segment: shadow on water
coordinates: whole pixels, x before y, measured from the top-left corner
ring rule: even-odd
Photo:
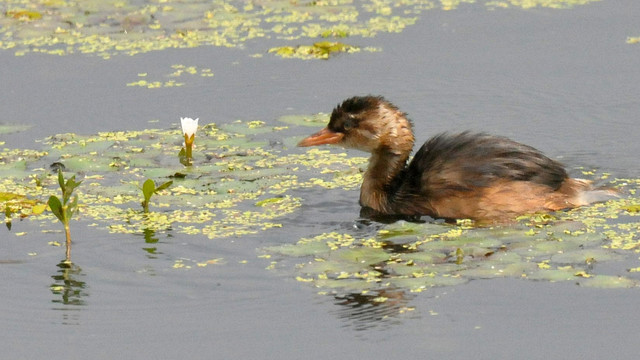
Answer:
[[[86,282],[82,281],[86,275],[83,271],[81,267],[75,264],[64,261],[57,264],[57,270],[55,274],[50,277],[55,281],[50,286],[50,290],[54,296],[51,301],[55,306],[51,309],[62,311],[62,324],[67,325],[81,325],[80,316],[80,312],[86,304],[86,299],[89,295]]]
[[[434,220],[428,216],[404,215],[393,215],[380,213],[371,208],[367,207],[362,207],[360,211],[360,217],[366,222],[375,222],[383,224],[390,224],[402,220],[410,222],[419,223],[423,223],[430,220]]]

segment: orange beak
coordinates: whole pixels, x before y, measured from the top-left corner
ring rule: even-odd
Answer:
[[[309,136],[301,141],[297,145],[300,147],[305,147],[318,145],[331,144],[335,144],[340,142],[343,138],[345,134],[332,131],[327,128],[325,128],[320,131],[314,134]]]

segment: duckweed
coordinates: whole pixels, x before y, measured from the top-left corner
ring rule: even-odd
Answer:
[[[621,198],[602,203],[553,214],[536,214],[520,217],[516,223],[490,226],[474,226],[468,221],[450,224],[436,222],[416,223],[401,221],[382,226],[373,236],[363,235],[362,231],[325,233],[301,239],[297,243],[264,248],[265,253],[271,254],[282,264],[279,268],[287,268],[287,263],[296,273],[295,277],[318,288],[320,293],[330,293],[335,295],[375,293],[394,290],[420,292],[435,286],[453,286],[473,280],[505,277],[550,282],[569,281],[585,287],[614,288],[636,287],[639,283],[638,267],[623,269],[623,274],[612,273],[600,264],[613,262],[640,252],[640,213],[635,211],[640,199],[634,197],[640,187],[640,179],[616,179],[611,182],[620,190]]]
[[[150,89],[154,89],[170,87],[177,87],[184,86],[186,83],[182,81],[178,81],[175,79],[186,79],[191,76],[209,77],[213,77],[214,75],[211,69],[207,68],[198,69],[196,66],[187,66],[179,64],[170,66],[173,70],[173,72],[167,74],[161,75],[158,80],[151,80],[148,73],[141,73],[137,74],[138,80],[126,84],[126,86],[135,87],[141,87]]]
[[[355,3],[349,0],[300,2],[296,1],[272,1],[250,2],[235,0],[217,0],[210,2],[108,0],[90,0],[79,2],[61,0],[53,2],[48,0],[7,0],[5,4],[5,11],[0,18],[0,49],[11,50],[19,57],[31,52],[63,56],[78,53],[108,58],[122,54],[131,55],[172,48],[190,48],[204,46],[238,47],[250,41],[260,39],[273,39],[283,44],[268,52],[283,56],[309,59],[324,58],[337,51],[355,52],[359,49],[359,39],[373,37],[380,33],[400,32],[417,21],[418,15],[429,10],[454,10],[472,3],[484,4],[487,9],[496,9],[509,7],[526,9],[535,7],[564,8],[587,4],[596,0],[405,0],[393,2],[369,0]],[[128,85],[151,88],[180,86],[181,82],[172,80],[151,80],[141,77]],[[333,41],[319,42],[323,39],[349,39],[350,46]],[[203,71],[201,76],[210,76]]]
[[[43,200],[55,193],[56,180],[49,169],[61,168],[69,175],[76,174],[86,184],[78,190],[79,213],[77,217],[111,233],[141,234],[145,231],[203,234],[212,239],[253,234],[282,226],[278,219],[297,210],[302,204],[302,200],[291,193],[293,189],[316,187],[333,188],[355,188],[360,182],[359,172],[353,173],[351,167],[366,163],[365,158],[347,158],[346,154],[320,149],[311,149],[301,154],[272,149],[267,142],[253,139],[265,133],[284,133],[288,127],[271,127],[261,120],[243,121],[239,120],[224,126],[213,124],[204,125],[196,140],[197,154],[192,168],[181,165],[177,156],[180,150],[182,135],[179,129],[150,129],[138,131],[102,132],[95,135],[61,134],[48,137],[41,142],[43,148],[38,150],[20,149],[4,149],[0,151],[0,209],[4,210],[7,226],[16,217],[26,218],[44,228],[53,220]],[[141,198],[139,185],[150,179],[159,184],[173,181],[173,185],[156,193],[150,200],[151,212],[144,214],[139,207]]]
[[[298,211],[304,202],[298,190],[308,188],[355,189],[360,185],[367,158],[349,156],[340,149],[315,148],[294,150],[286,146],[273,146],[263,138],[277,133],[283,144],[295,144],[297,138],[288,134],[289,126],[270,126],[259,120],[239,120],[227,125],[206,124],[197,135],[193,167],[183,167],[178,160],[183,136],[178,128],[98,133],[94,135],[62,134],[52,136],[39,143],[39,149],[0,149],[0,207],[4,212],[7,226],[17,216],[31,222],[32,228],[45,232],[54,231],[53,215],[46,211],[43,200],[56,192],[56,181],[50,170],[60,168],[86,182],[78,191],[78,220],[109,233],[139,234],[172,232],[218,239],[256,234],[287,226],[282,217]],[[616,274],[599,265],[640,253],[640,201],[637,197],[640,179],[613,179],[608,183],[620,190],[620,199],[553,214],[535,214],[521,217],[513,225],[479,226],[468,220],[450,224],[436,222],[416,223],[401,221],[386,225],[367,226],[348,231],[332,229],[300,239],[294,243],[264,248],[264,255],[271,257],[269,269],[292,272],[292,277],[317,288],[321,293],[377,294],[372,301],[385,302],[387,291],[420,292],[436,286],[453,286],[477,279],[510,278],[540,281],[568,281],[583,286],[605,288],[635,287],[638,283],[638,263]],[[153,211],[146,214],[139,210],[139,184],[147,178],[161,183],[172,180],[174,185],[157,193],[151,200]],[[293,127],[326,122],[326,114],[284,116],[280,121]],[[181,259],[174,264],[175,269],[187,269],[222,263],[221,259],[199,260]],[[595,172],[589,177],[600,178],[604,175]]]

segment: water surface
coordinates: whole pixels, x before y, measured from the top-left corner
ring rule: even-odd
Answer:
[[[256,235],[215,240],[171,232],[157,237],[157,243],[146,242],[143,236],[117,235],[95,230],[86,221],[73,222],[75,262],[79,268],[66,274],[58,266],[64,250],[46,244],[61,239],[61,233],[41,233],[30,221],[14,222],[12,230],[0,229],[4,303],[1,313],[3,354],[12,358],[207,358],[377,358],[411,357],[531,359],[635,358],[638,351],[638,289],[586,289],[569,282],[555,283],[505,279],[476,280],[464,285],[431,289],[402,299],[412,311],[387,313],[371,306],[358,307],[295,280],[295,271],[286,267],[266,270],[273,260],[259,257],[264,247],[296,242],[303,237],[330,231],[348,231],[365,236],[374,232],[376,225],[364,226],[358,221],[357,190],[299,190],[304,205],[279,228]],[[0,136],[6,147],[37,148],[36,140],[58,133],[93,134],[100,131],[171,127],[182,116],[199,117],[202,123],[259,119],[273,125],[280,115],[328,112],[342,99],[357,94],[382,94],[408,112],[415,124],[418,142],[438,132],[471,129],[504,135],[532,145],[563,161],[575,175],[581,167],[609,172],[614,177],[638,177],[640,99],[638,95],[640,46],[624,42],[627,36],[638,36],[640,5],[634,1],[603,1],[567,9],[488,9],[474,4],[451,11],[432,10],[422,13],[417,23],[400,33],[351,40],[361,46],[380,45],[383,51],[338,55],[327,61],[306,61],[269,56],[249,57],[265,45],[260,41],[249,42],[242,48],[205,47],[168,50],[108,59],[79,55],[59,57],[32,53],[17,58],[7,50],[0,52],[2,88],[0,124],[33,124],[28,131]],[[184,87],[154,89],[126,86],[142,73],[168,74],[175,63],[212,69],[214,78],[189,77]],[[221,265],[175,269],[178,261],[224,258]],[[619,263],[597,265],[622,269],[640,266],[636,255],[628,255]],[[301,135],[316,130],[301,127],[290,130]],[[63,283],[73,292],[55,291]],[[285,153],[305,151],[291,147]]]

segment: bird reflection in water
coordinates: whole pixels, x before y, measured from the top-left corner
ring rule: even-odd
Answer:
[[[375,328],[381,325],[391,323],[400,323],[405,314],[414,309],[408,305],[413,296],[406,293],[406,289],[383,289],[372,291],[365,293],[351,293],[343,295],[335,295],[335,303],[342,307],[334,313],[339,317],[349,321],[355,330],[360,331]]]
[[[349,293],[342,295],[335,295],[334,298],[336,304],[343,307],[335,313],[341,318],[350,320],[355,330],[365,330],[377,327],[382,324],[394,323],[395,322],[400,323],[402,318],[406,318],[406,314],[411,312],[415,309],[409,304],[414,297],[406,288],[389,287],[389,288],[370,290],[358,293]],[[399,243],[390,242],[386,242],[381,246],[386,250],[393,253],[400,253],[415,252],[411,248]],[[373,266],[374,270],[381,274],[381,278],[384,283],[384,278],[391,275],[388,269],[385,268],[385,263],[380,263]]]

